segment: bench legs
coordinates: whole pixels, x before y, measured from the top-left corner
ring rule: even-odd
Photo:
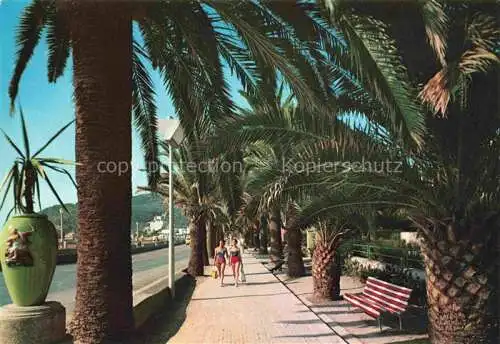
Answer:
[[[382,313],[377,319],[378,325],[381,332],[382,330]],[[403,330],[402,323],[402,318],[401,314],[398,314],[399,324],[399,328],[401,332]]]

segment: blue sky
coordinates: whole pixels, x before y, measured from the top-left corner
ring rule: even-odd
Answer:
[[[38,149],[42,145],[60,128],[74,118],[74,107],[72,99],[72,65],[69,63],[64,74],[56,84],[49,84],[47,80],[47,46],[43,36],[21,80],[18,100],[22,107],[26,119],[32,150]],[[0,0],[0,23],[1,27],[0,48],[0,127],[12,137],[16,143],[22,145],[20,119],[18,115],[9,116],[10,102],[8,96],[8,85],[13,71],[16,51],[15,42],[15,34],[20,14],[28,2],[16,0]],[[75,128],[73,124],[55,141],[45,151],[44,156],[75,160]],[[165,91],[158,73],[152,71],[157,96],[158,116],[163,119],[176,113],[172,103]],[[133,131],[133,191],[139,185],[144,185],[146,181],[144,173],[139,171],[143,166],[143,160],[138,135]],[[51,180],[65,203],[77,201],[76,190],[67,177],[56,174],[51,174]],[[0,179],[4,176],[10,167],[16,156],[14,151],[3,137],[0,137]],[[57,201],[46,185],[42,185],[41,192],[42,208],[56,204]],[[238,93],[242,86],[234,76],[230,76],[229,80],[234,101],[238,104],[243,101]],[[13,203],[8,200],[0,212],[0,223],[3,223],[8,211]]]

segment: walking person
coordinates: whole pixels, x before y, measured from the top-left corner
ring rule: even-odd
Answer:
[[[226,257],[229,258],[228,254],[227,249],[225,246],[225,241],[221,240],[219,243],[218,247],[215,248],[214,257],[214,265],[216,266],[218,273],[218,277],[219,275],[221,279],[220,283],[220,286],[223,287],[224,283],[224,275],[226,264]]]
[[[238,283],[240,271],[240,266],[242,262],[241,253],[241,252],[237,244],[238,244],[238,240],[237,239],[233,239],[232,245],[229,250],[230,260],[229,264],[232,268],[233,274],[235,281],[235,286],[238,287]]]

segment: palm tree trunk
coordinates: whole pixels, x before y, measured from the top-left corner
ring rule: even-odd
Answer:
[[[216,226],[218,227],[213,227],[215,228],[214,233],[215,237],[215,241],[214,243],[215,247],[214,248],[219,244],[220,240],[224,239],[223,238],[223,235],[222,230],[220,226]]]
[[[302,233],[297,223],[297,209],[294,203],[290,202],[287,207],[286,216],[285,214],[287,232],[286,236],[288,256],[287,259],[288,265],[288,269],[287,273],[289,277],[299,277],[305,275],[305,269],[303,260],[302,247]]]
[[[254,243],[255,247],[259,252],[261,249],[261,245],[260,236],[258,231],[255,231],[254,238]]]
[[[253,224],[252,230],[254,246],[257,251],[260,251],[261,246],[260,241],[260,223],[261,222],[257,221]]]
[[[336,247],[331,247],[323,236],[318,235],[316,241],[312,259],[313,294],[313,298],[319,301],[326,300],[336,300],[340,299],[340,285],[341,267],[340,260],[336,252]]]
[[[252,228],[248,228],[245,232],[244,239],[245,237],[245,245],[249,248],[254,246],[253,243],[253,233]]]
[[[259,252],[261,254],[267,254],[268,252],[268,225],[266,216],[262,215],[260,221],[260,235],[261,233],[260,240],[260,244],[261,246]]]
[[[270,257],[271,261],[276,261],[283,258],[283,250],[281,234],[281,228],[282,226],[280,210],[281,209],[277,208],[272,211],[270,215],[269,222],[270,244]]]
[[[490,251],[485,243],[475,244],[468,241],[434,240],[428,238],[423,242],[422,249],[426,271],[427,295],[429,322],[429,335],[433,344],[441,344],[490,343],[497,342],[493,339],[498,333],[498,318],[494,315],[495,307],[494,287],[498,274],[498,252]],[[478,234],[476,239],[481,239]]]
[[[204,216],[200,215],[196,218],[192,218],[189,220],[193,222],[191,237],[191,249],[190,258],[188,266],[188,273],[193,276],[203,276],[204,270],[204,250],[206,254],[206,233],[205,220]]]
[[[202,253],[203,251],[203,262],[204,266],[208,266],[210,265],[209,258],[209,254],[207,242],[208,241],[207,228],[207,223],[205,223],[204,233],[203,244]]]
[[[297,228],[290,228],[287,233],[288,253],[288,276],[293,277],[299,277],[305,275],[305,269],[303,260],[302,249],[302,235],[301,231]]]
[[[68,4],[71,15],[74,96],[76,111],[76,160],[79,164],[76,169],[76,178],[78,185],[78,221],[79,231],[76,303],[71,326],[71,331],[77,343],[103,343],[109,339],[121,341],[128,337],[134,326],[132,307],[132,273],[130,231],[131,209],[131,171],[130,167],[132,146],[131,136],[132,68],[132,22],[130,16],[119,10],[114,3],[102,1],[88,2],[73,1]]]
[[[207,220],[206,228],[207,230],[207,247],[209,262],[211,257],[213,257],[215,248],[216,246],[216,232],[215,234],[216,229],[213,225],[213,224],[211,220]]]

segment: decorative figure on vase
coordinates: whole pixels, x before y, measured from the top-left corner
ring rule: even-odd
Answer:
[[[5,254],[7,266],[33,266],[33,258],[29,249],[29,245],[32,243],[29,240],[29,236],[31,236],[32,232],[20,232],[15,228],[10,227],[10,235],[7,241],[7,249]]]

